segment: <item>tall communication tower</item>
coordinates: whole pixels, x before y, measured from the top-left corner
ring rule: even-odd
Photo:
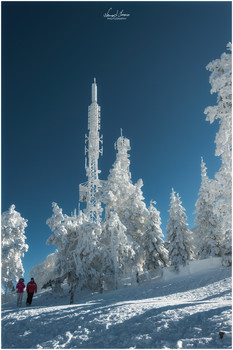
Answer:
[[[92,102],[88,109],[88,126],[89,134],[85,136],[85,164],[86,174],[88,181],[79,185],[80,202],[87,202],[85,213],[92,222],[99,223],[101,219],[101,215],[102,211],[100,199],[98,197],[98,188],[101,187],[101,182],[98,177],[98,174],[102,172],[98,168],[98,164],[99,154],[103,155],[103,136],[99,137],[100,123],[100,107],[97,102],[97,87],[96,80],[94,77],[94,81],[92,84]]]

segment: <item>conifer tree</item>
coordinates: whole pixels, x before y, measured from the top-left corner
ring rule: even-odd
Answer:
[[[83,213],[84,219],[80,224],[77,229],[78,237],[77,235],[77,240],[73,246],[73,250],[71,250],[75,263],[75,269],[79,288],[88,288],[92,290],[100,290],[102,283],[102,276],[110,271],[111,267],[111,263],[109,253],[105,244],[103,244],[102,235],[102,228],[100,224],[90,222]]]
[[[46,223],[47,223],[53,233],[47,240],[46,244],[48,245],[52,244],[56,246],[58,250],[57,253],[57,259],[56,268],[53,275],[61,277],[67,274],[69,269],[68,264],[69,260],[67,256],[68,250],[68,244],[67,236],[68,234],[65,222],[66,217],[63,214],[62,210],[57,204],[53,202],[52,205],[53,209],[53,213],[52,217],[48,219]]]
[[[19,278],[23,276],[24,272],[22,261],[23,256],[24,258],[24,253],[28,251],[28,245],[25,243],[26,237],[24,234],[27,226],[27,220],[21,217],[21,214],[15,210],[15,205],[11,205],[8,211],[5,211],[2,215],[1,227],[2,233],[1,241],[2,245],[2,284],[5,289],[5,295],[14,287],[13,283],[18,281]]]
[[[70,292],[72,296],[77,285],[80,289],[87,287],[91,289],[99,289],[101,285],[101,277],[110,264],[110,259],[106,248],[101,241],[102,229],[100,224],[90,222],[81,210],[78,216],[75,214],[70,216],[64,215],[56,203],[53,203],[53,214],[51,218],[47,220],[47,225],[48,224],[53,233],[47,240],[47,244],[53,244],[57,246],[55,275],[61,282],[66,278],[71,287]]]
[[[129,168],[130,164],[128,151],[130,150],[130,144],[128,139],[120,135],[115,145],[116,151],[117,149],[116,159],[111,170],[103,192],[103,201],[106,206],[106,217],[110,211],[115,212],[118,216],[121,223],[125,226],[127,230],[125,234],[134,241],[134,246],[138,246],[135,255],[136,264],[140,270],[143,268],[144,256],[144,252],[141,243],[142,236],[145,231],[145,215],[147,215],[147,211],[145,203],[143,201],[143,197],[141,189],[142,185],[143,185],[142,180],[139,180],[136,185],[133,185]]]
[[[149,211],[148,220],[147,230],[143,238],[143,243],[146,255],[145,264],[145,270],[155,269],[155,268],[168,266],[169,262],[168,253],[167,249],[164,246],[164,236],[162,232],[161,225],[161,220],[160,213],[155,206],[156,202],[151,201],[148,210]]]
[[[114,285],[116,289],[118,285],[118,280],[121,276],[121,275],[129,273],[135,270],[135,259],[136,253],[138,246],[134,240],[131,237],[126,235],[127,229],[121,222],[117,213],[111,211],[108,215],[103,224],[104,228],[103,229],[105,237],[105,243],[109,250],[113,265],[112,269],[114,276]]]
[[[36,280],[38,289],[43,288],[44,285],[50,281],[51,283],[54,279],[55,281],[59,276],[55,274],[57,263],[57,251],[55,251],[55,252],[47,256],[46,259],[39,264],[35,266],[30,270],[29,275],[35,279]],[[52,282],[51,284],[53,287]]]
[[[195,212],[197,215],[194,222],[198,225],[196,233],[197,233],[198,250],[198,254],[199,258],[218,257],[222,255],[223,240],[223,236],[219,228],[219,218],[215,215],[214,210],[214,206],[217,198],[221,189],[217,181],[208,178],[207,173],[207,169],[202,157],[201,160],[201,186],[199,192],[199,197],[196,203],[196,210]]]
[[[125,235],[128,236],[128,241],[134,242],[132,246],[135,252],[135,269],[140,270],[162,266],[166,266],[167,262],[167,253],[162,238],[162,233],[160,227],[161,223],[159,213],[152,204],[148,210],[144,201],[142,190],[143,183],[140,178],[134,186],[131,180],[131,176],[129,168],[130,164],[128,151],[130,150],[129,140],[121,135],[116,142],[115,147],[117,149],[116,160],[111,170],[106,184],[104,190],[103,200],[106,205],[106,215],[111,211],[117,214],[120,221],[126,228]]]
[[[227,47],[231,53],[223,53],[220,58],[208,63],[207,68],[211,73],[210,77],[211,93],[217,93],[217,106],[210,106],[205,109],[205,114],[207,114],[206,120],[212,123],[216,120],[219,120],[220,127],[215,139],[216,147],[215,155],[221,157],[221,166],[219,170],[215,175],[218,182],[221,187],[221,190],[214,206],[214,214],[218,217],[219,221],[218,229],[222,234],[224,238],[225,254],[230,257],[232,230],[232,88],[232,66],[231,62],[232,58],[231,52],[233,48],[230,42]],[[226,264],[226,260],[231,266],[231,259],[227,258],[224,263]]]
[[[180,204],[182,203],[180,199],[179,194],[176,195],[174,189],[172,189],[170,205],[169,214],[170,212],[170,217],[168,221],[167,230],[167,241],[168,245],[169,257],[171,265],[175,271],[179,271],[179,266],[188,264],[188,261],[193,258],[192,237],[192,232],[188,229],[187,218],[184,207]]]
[[[225,235],[225,238],[223,242],[223,251],[222,262],[223,266],[231,266],[232,264],[232,238],[230,234],[230,231],[227,231]]]
[[[103,188],[102,199],[106,206],[105,210],[106,212],[106,216],[108,216],[108,212],[113,211],[117,212],[120,218],[122,216],[124,211],[122,207],[123,204],[134,191],[134,187],[131,180],[131,174],[129,169],[130,163],[128,151],[130,150],[130,144],[128,139],[122,136],[120,136],[115,144],[115,148],[117,151],[116,155],[116,159],[110,172],[107,182]]]

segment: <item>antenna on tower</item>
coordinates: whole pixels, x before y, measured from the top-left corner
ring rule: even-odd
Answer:
[[[92,84],[92,102],[97,102],[97,89],[96,78],[94,78],[94,82]]]
[[[97,102],[97,89],[96,78],[94,78],[94,82],[92,84],[92,95],[91,104],[88,108],[88,136],[85,137],[85,144],[86,142],[85,151],[85,166],[87,178],[87,182],[83,183],[79,185],[79,189],[80,201],[87,203],[85,213],[89,219],[93,222],[100,223],[101,219],[101,214],[103,210],[101,207],[101,202],[97,194],[101,185],[98,176],[100,172],[98,168],[98,164],[99,154],[103,154],[103,148],[100,149],[100,144],[103,144],[102,136],[99,135],[100,125],[100,107]]]
[[[121,131],[121,138],[122,136],[122,128],[120,129]]]

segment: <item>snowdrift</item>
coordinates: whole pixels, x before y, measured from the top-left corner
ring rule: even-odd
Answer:
[[[199,273],[220,267],[221,267],[221,258],[213,258],[213,257],[208,259],[191,261],[189,264],[190,265],[182,266],[179,269],[179,273],[176,273],[172,271],[171,267],[163,269],[163,279],[164,281],[176,278],[183,276],[186,276]]]
[[[231,291],[232,287],[231,268],[221,266],[219,259],[211,259],[192,263],[179,274],[172,274],[169,270],[165,271],[163,277],[155,279],[149,283],[141,284],[131,287],[105,292],[103,294],[82,292],[76,294],[75,304],[68,305],[69,297],[52,295],[49,291],[38,294],[34,299],[32,307],[17,309],[12,302],[4,305],[2,311],[2,348],[72,348],[113,349],[126,348],[147,348],[161,349],[165,348],[206,349],[223,349],[232,347],[231,336]],[[223,338],[219,337],[219,332],[224,332]]]

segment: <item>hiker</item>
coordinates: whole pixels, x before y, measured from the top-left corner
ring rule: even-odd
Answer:
[[[17,292],[18,293],[17,300],[17,307],[21,307],[22,303],[24,288],[25,288],[24,279],[22,278],[20,278],[19,281],[16,286]]]
[[[37,293],[37,285],[34,280],[34,278],[31,278],[31,280],[27,285],[27,293],[28,295],[26,303],[27,306],[30,306],[32,302],[32,297],[33,299],[34,292]]]

